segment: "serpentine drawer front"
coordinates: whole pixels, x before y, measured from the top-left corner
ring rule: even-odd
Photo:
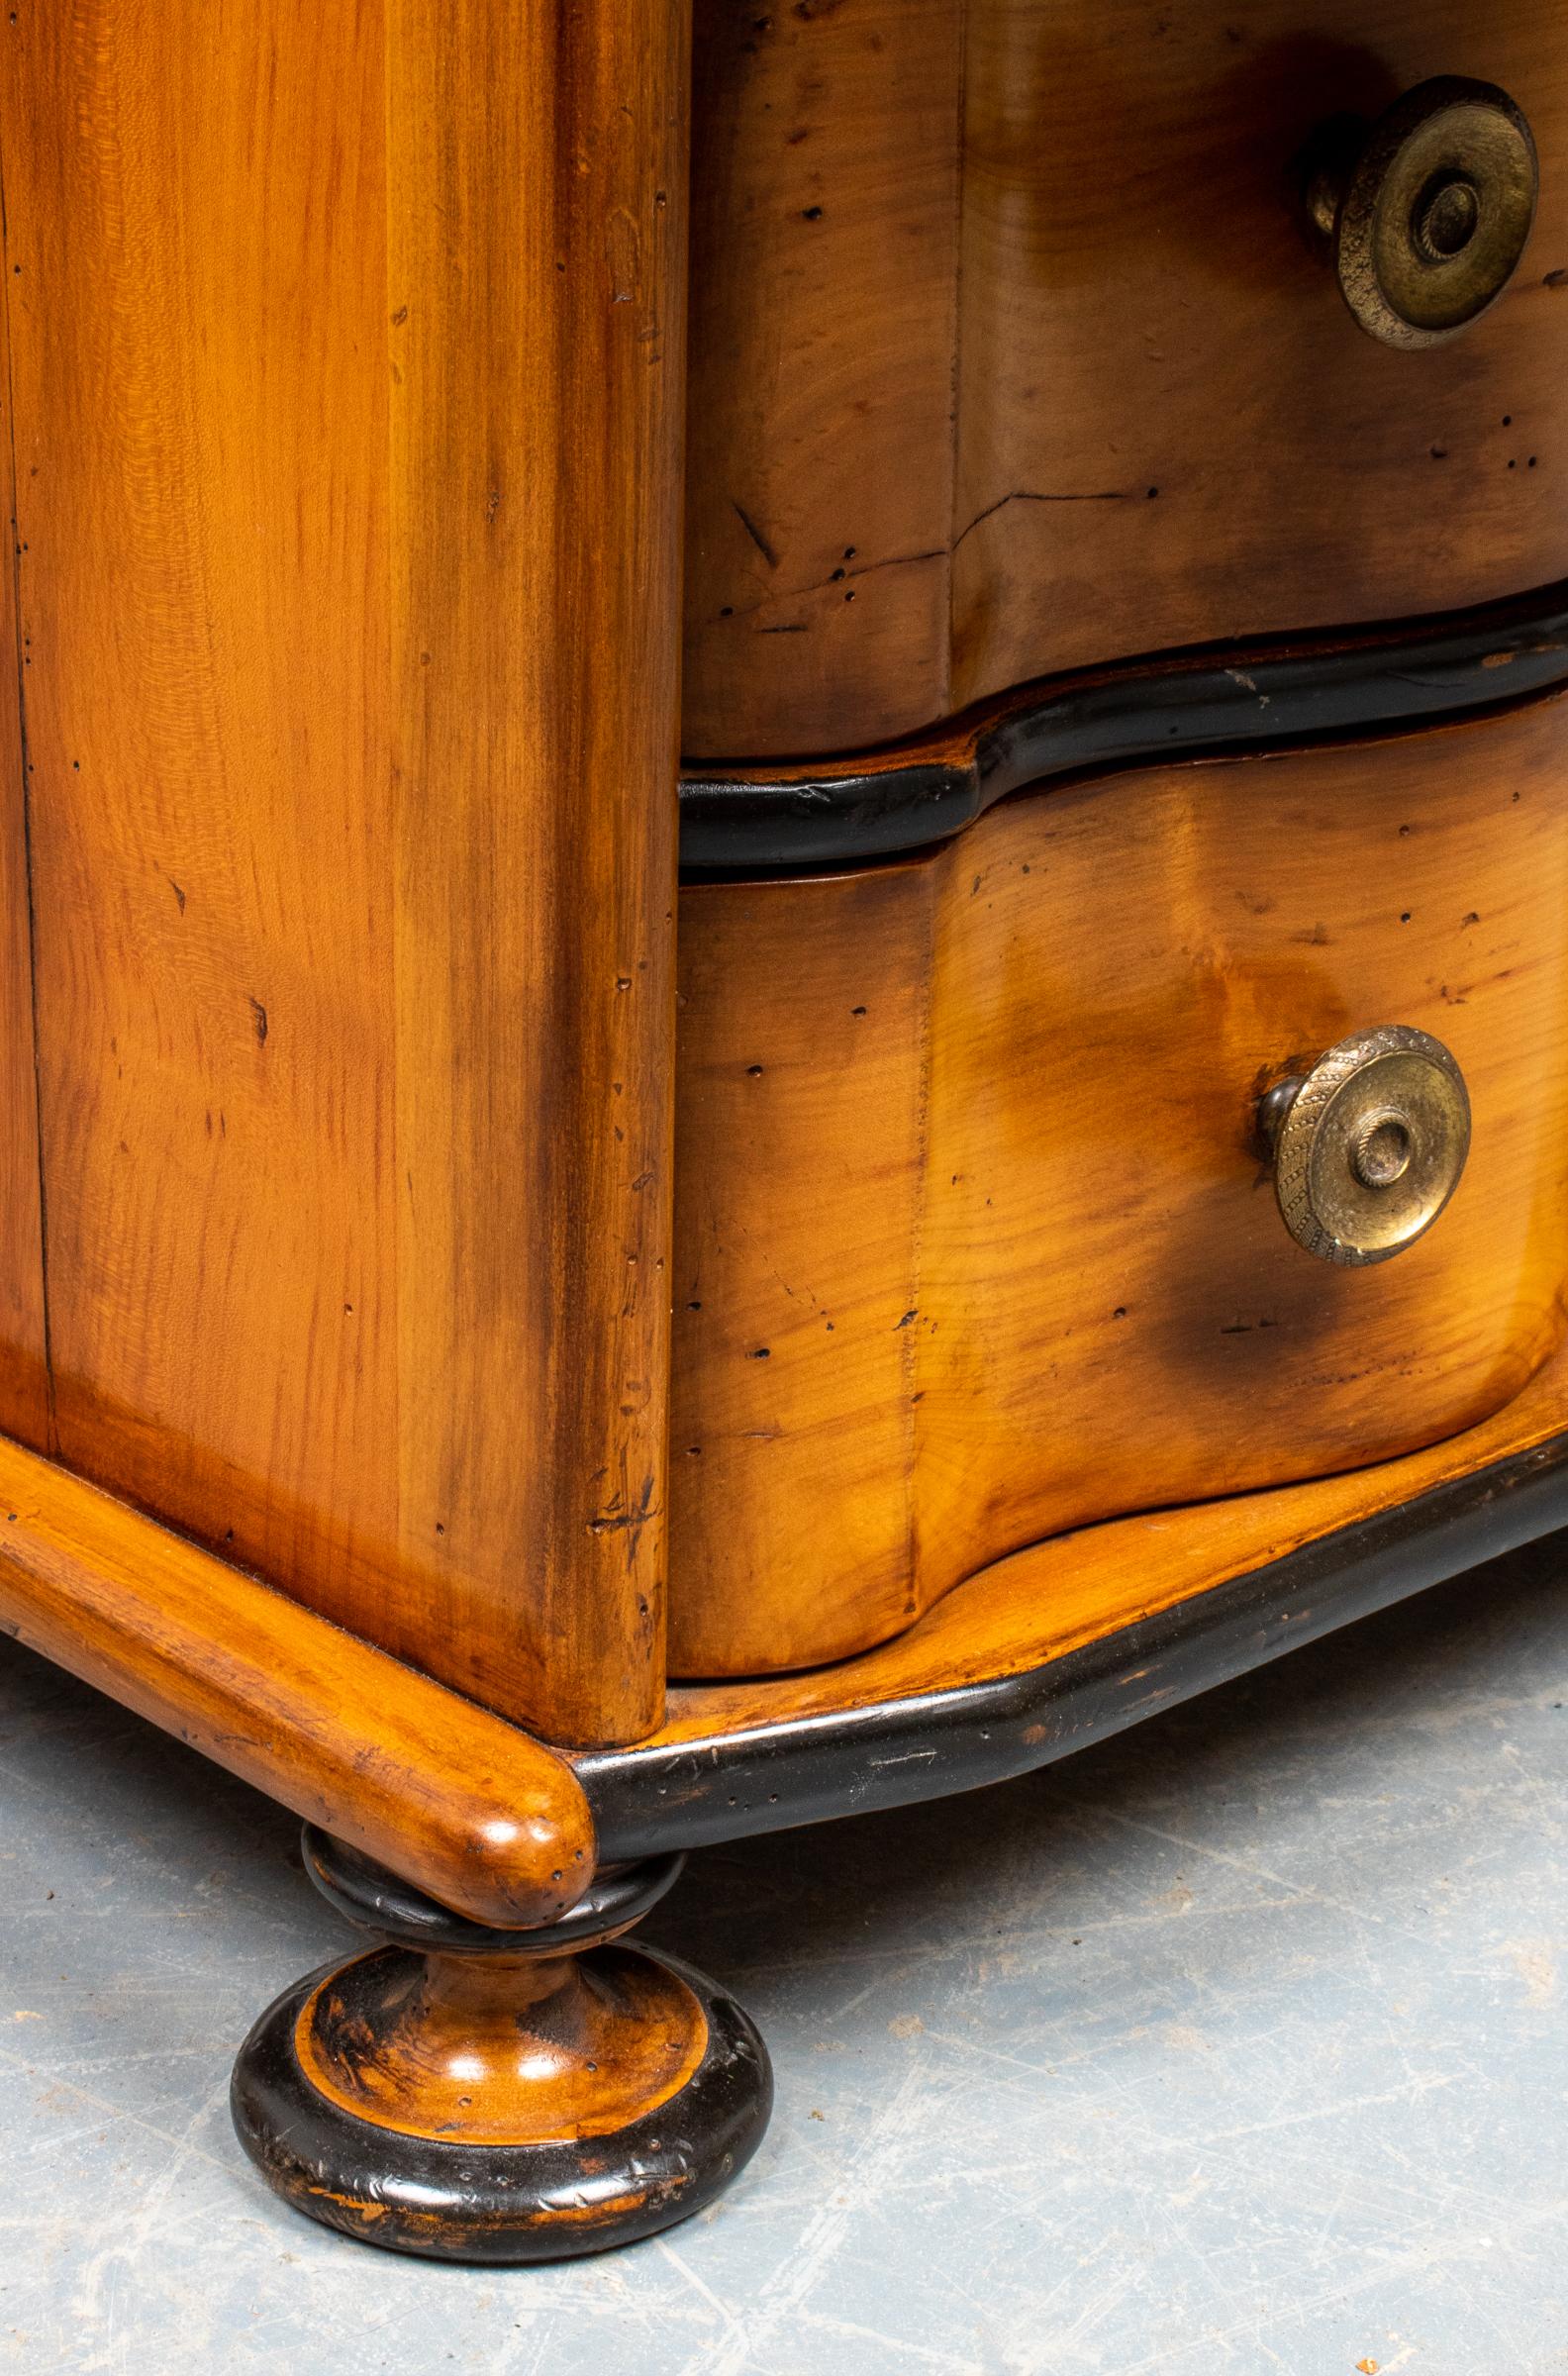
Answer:
[[[760,11],[697,0],[684,746],[690,758],[808,756],[872,745],[1044,673],[1191,644],[1461,608],[1568,575],[1568,483],[1560,392],[1568,377],[1568,65],[1554,0],[1263,0],[1229,13],[1126,0],[882,0]]]
[[[1089,1521],[1376,1462],[1473,1424],[1516,1394],[1557,1341],[1568,1232],[1568,816],[1562,701],[1548,697],[1498,717],[1353,745],[1136,772],[1015,797],[942,847],[895,864],[810,879],[694,885],[683,894],[672,1445],[672,1671],[734,1675],[838,1658],[901,1630],[949,1587],[1008,1551]]]

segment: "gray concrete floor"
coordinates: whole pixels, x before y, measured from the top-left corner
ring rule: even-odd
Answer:
[[[30,2376],[328,2376],[478,2369],[490,2376],[787,2376],[832,2369],[863,2376],[1531,2376],[1568,2368],[1568,2068],[1563,2010],[1568,1729],[1568,1536],[1465,1578],[1041,1775],[966,1799],[706,1853],[646,1930],[735,1987],[772,2044],[780,2104],[758,2160],[717,2209],[666,2237],[594,2262],[502,2274],[430,2268],[342,2241],[273,2205],[232,2140],[225,2102],[232,2051],[263,2003],[346,1936],[301,1876],[287,1817],[14,1644],[0,1644],[0,2097],[5,2144],[0,2363]]]

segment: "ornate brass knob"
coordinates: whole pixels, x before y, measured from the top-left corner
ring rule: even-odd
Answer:
[[[1306,1074],[1278,1082],[1259,1103],[1259,1127],[1272,1151],[1277,1199],[1286,1227],[1301,1245],[1322,1259],[1348,1266],[1382,1262],[1421,1238],[1448,1202],[1463,1172],[1470,1139],[1470,1107],[1460,1067],[1442,1042],[1413,1027],[1385,1026],[1351,1036],[1326,1050]]]
[[[1522,255],[1532,225],[1538,186],[1537,152],[1525,117],[1504,90],[1461,77],[1438,77],[1409,91],[1372,125],[1342,117],[1322,128],[1307,155],[1306,202],[1310,220],[1334,263],[1343,297],[1362,328],[1387,345],[1407,348],[1430,346],[1450,339],[1487,309],[1504,290]]]

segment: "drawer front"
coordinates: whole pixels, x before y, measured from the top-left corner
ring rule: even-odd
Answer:
[[[685,747],[695,757],[811,754],[863,746],[1053,670],[1212,640],[1395,617],[1488,600],[1568,574],[1568,27],[1548,0],[1262,0],[1240,12],[1113,0],[1042,10],[1031,0],[860,0],[763,15],[699,0],[690,382]],[[1501,84],[1530,120],[1542,185],[1533,235],[1506,295],[1450,344],[1413,354],[1379,345],[1356,326],[1299,221],[1290,167],[1319,126],[1343,110],[1375,119],[1400,92],[1439,74]]]
[[[1563,701],[1551,698],[1485,720],[1377,742],[1142,771],[1012,800],[942,850],[897,865],[814,880],[696,886],[683,893],[672,1465],[671,1671],[715,1675],[816,1663],[895,1634],[956,1581],[1020,1546],[1104,1516],[1299,1479],[1382,1459],[1472,1424],[1515,1395],[1558,1339],[1568,1237],[1568,848]],[[1474,1136],[1453,1200],[1419,1242],[1368,1268],[1317,1260],[1288,1235],[1254,1129],[1260,1091],[1333,1043],[1382,1024],[1417,1027],[1451,1049],[1468,1087]]]

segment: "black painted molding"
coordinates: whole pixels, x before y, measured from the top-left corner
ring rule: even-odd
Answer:
[[[1414,1593],[1568,1524],[1568,1433],[1356,1524],[1030,1671],[988,1682],[793,1721],[703,1741],[579,1753],[572,1760],[592,1807],[602,1861],[629,1860],[958,1793],[1016,1776],[1064,1756]]]
[[[1012,791],[1070,773],[1450,717],[1568,682],[1568,582],[1517,600],[1317,642],[1270,640],[1045,679],[896,746],[832,762],[687,766],[680,788],[681,864],[701,874],[789,870],[903,853],[947,839]]]

